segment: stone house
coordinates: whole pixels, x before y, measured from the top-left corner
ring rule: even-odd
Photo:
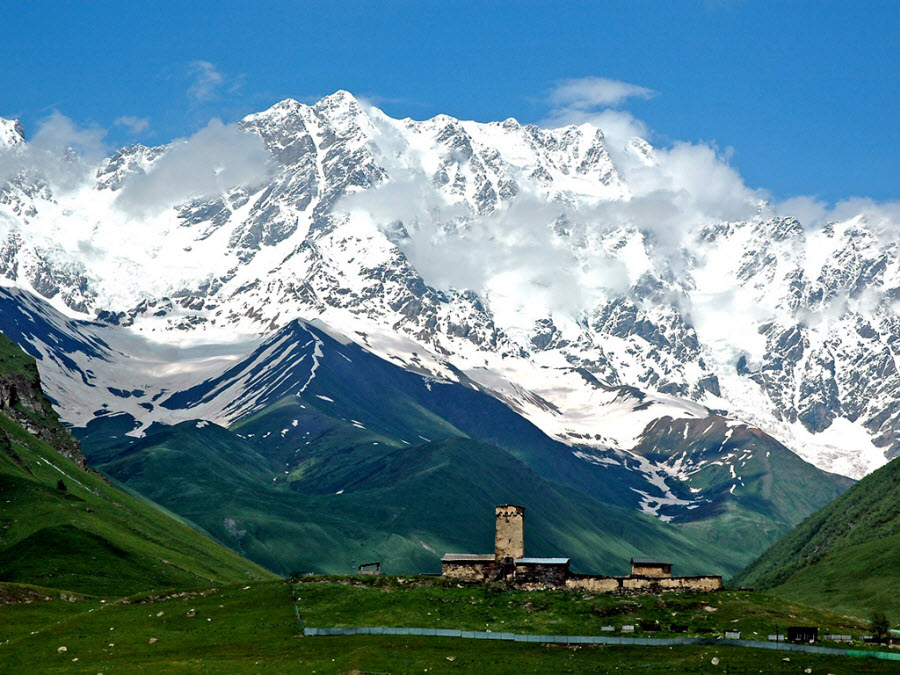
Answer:
[[[671,577],[671,563],[666,562],[653,558],[632,558],[630,562],[632,567],[632,576],[643,576],[661,578],[667,578]]]

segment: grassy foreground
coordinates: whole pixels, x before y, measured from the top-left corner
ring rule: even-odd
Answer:
[[[330,673],[361,672],[423,673],[613,672],[632,669],[647,672],[804,672],[808,667],[814,673],[896,672],[896,662],[784,653],[728,647],[576,647],[403,636],[302,637],[288,582],[256,583],[212,589],[134,597],[122,600],[78,596],[31,587],[0,586],[0,672],[132,673],[137,672],[271,672]],[[777,601],[763,594],[729,591],[717,594],[656,596],[620,599],[561,591],[531,592],[459,587],[436,580],[413,578],[360,579],[311,577],[293,586],[306,625],[375,625],[452,627],[535,633],[599,634],[599,626],[663,619],[714,630],[738,629],[751,639],[754,629],[762,635],[776,622],[817,625],[829,631],[858,633],[864,628],[858,621]]]

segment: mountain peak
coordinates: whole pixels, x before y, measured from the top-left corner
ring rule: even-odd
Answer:
[[[358,99],[352,94],[345,90],[338,90],[332,94],[324,97],[317,102],[313,107],[319,110],[325,109],[346,108],[351,108],[361,109]]]
[[[25,143],[24,128],[20,121],[16,119],[10,119],[0,118],[0,150],[16,146]]]

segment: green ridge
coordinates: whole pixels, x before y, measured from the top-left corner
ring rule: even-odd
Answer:
[[[863,479],[841,496],[805,520],[734,578],[734,584],[768,590],[783,597],[868,618],[873,611],[883,611],[895,622],[900,621],[900,599],[892,589],[897,589],[900,566],[900,459],[896,459]]]

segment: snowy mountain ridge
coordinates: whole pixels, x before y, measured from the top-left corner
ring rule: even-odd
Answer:
[[[859,478],[900,452],[900,407],[898,375],[900,260],[883,224],[864,212],[816,229],[774,212],[757,194],[735,188],[713,170],[701,186],[683,168],[687,149],[660,150],[637,138],[611,140],[590,123],[548,130],[510,120],[481,124],[442,115],[422,122],[394,119],[341,91],[310,106],[288,99],[233,126],[213,125],[171,146],[123,148],[91,169],[88,180],[61,187],[29,157],[20,124],[0,123],[0,274],[3,284],[36,294],[69,317],[103,322],[102,334],[121,336],[105,362],[108,378],[143,349],[159,354],[138,387],[174,390],[159,379],[194,371],[208,354],[244,355],[265,336],[296,318],[319,319],[343,336],[408,369],[482,388],[588,459],[634,449],[659,419],[704,420],[715,410],[769,433],[821,468]],[[82,425],[101,403],[85,393],[75,370],[41,371],[66,421]],[[129,403],[131,413],[148,424],[160,415]],[[217,423],[234,419],[223,409],[206,413]],[[641,392],[641,401],[622,398],[630,386]]]

